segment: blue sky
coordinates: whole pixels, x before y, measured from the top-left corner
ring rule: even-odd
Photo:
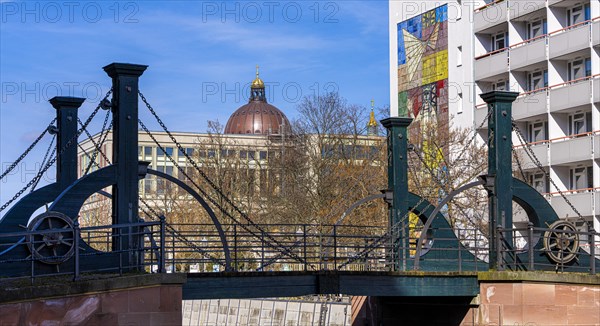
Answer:
[[[281,2],[223,1],[69,2],[14,2],[1,0],[0,23],[0,157],[3,171],[34,140],[56,114],[46,100],[56,95],[87,97],[80,115],[84,120],[110,86],[110,81],[101,68],[112,62],[124,62],[150,65],[140,80],[140,88],[171,130],[205,132],[207,120],[218,120],[224,124],[230,114],[247,101],[249,84],[254,77],[255,65],[260,65],[261,78],[265,81],[270,102],[293,118],[301,96],[335,89],[351,103],[368,106],[373,97],[377,106],[389,105],[388,1],[299,1]],[[0,182],[0,201],[4,203],[33,176],[36,163],[40,162],[51,138],[46,138],[18,170],[15,174]],[[100,127],[100,118],[90,129],[97,131]],[[142,110],[141,116],[144,121],[150,121],[148,114]]]

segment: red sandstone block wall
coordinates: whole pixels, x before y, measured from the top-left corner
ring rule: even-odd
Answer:
[[[181,325],[182,317],[182,294],[180,285],[164,285],[76,296],[0,305],[0,326],[17,325],[40,325],[44,324],[63,325]]]
[[[461,325],[588,325],[600,325],[600,285],[572,285],[532,283],[480,283],[480,304],[478,308],[471,308]]]

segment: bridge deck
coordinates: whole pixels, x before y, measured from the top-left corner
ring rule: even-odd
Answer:
[[[479,293],[478,277],[476,272],[363,272],[337,271],[320,271],[318,272],[236,272],[214,273],[187,273],[187,281],[183,287],[183,299],[249,298],[289,297],[316,294],[339,294],[369,296],[398,296],[431,297],[453,296],[472,297]]]

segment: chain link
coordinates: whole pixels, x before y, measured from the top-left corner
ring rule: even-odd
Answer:
[[[79,129],[78,131],[64,146],[53,159],[48,162],[45,167],[41,169],[35,177],[31,180],[8,201],[0,207],[0,212],[7,208],[10,204],[20,197],[26,190],[40,179],[43,175],[56,161],[64,152],[68,148],[69,148],[75,140],[76,143],[78,138],[84,130],[89,124],[100,109],[102,105],[98,104],[98,105],[88,118],[84,124],[84,127]],[[107,93],[103,100],[100,103],[109,97],[112,92],[112,87]]]
[[[83,128],[86,134],[94,146],[94,151],[92,155],[91,161],[85,171],[84,175],[88,174],[93,162],[95,163],[98,153],[100,153],[107,163],[110,164],[110,161],[106,155],[102,150],[101,147],[103,144],[106,137],[104,133],[106,130],[106,126],[107,126],[110,114],[110,111],[107,111],[102,127],[100,134],[100,137],[104,137],[104,139],[100,138],[101,142],[97,144],[94,139],[87,129],[88,128]],[[83,125],[80,119],[78,117],[78,121],[81,126]],[[112,127],[112,121],[111,124]]]
[[[400,229],[402,225],[409,216],[418,207],[426,200],[425,197],[421,197],[421,199],[411,208],[407,211],[405,215],[400,218],[398,222],[397,222],[387,231],[385,233],[364,249],[358,254],[344,263],[338,266],[338,268],[342,268],[364,257],[371,252],[379,247],[380,243],[387,240],[393,240],[392,238]]]
[[[40,166],[40,169],[44,167],[47,162],[45,161],[48,159],[52,159],[56,151],[56,146],[53,146],[54,142],[56,138],[56,135],[54,135],[48,147],[44,157]],[[38,184],[41,179],[37,179],[39,180],[35,183],[33,185],[31,188],[30,193],[34,191]],[[49,153],[52,152],[52,154]]]
[[[254,237],[261,238],[262,234],[278,245],[276,246],[267,241],[266,244],[280,252],[284,252],[289,256],[297,260],[302,263],[305,263],[303,259],[296,255],[291,253],[290,249],[283,246],[277,242],[274,238],[269,235],[259,226],[250,220],[245,214],[241,213],[241,214],[248,222],[248,224],[253,226],[260,231],[260,235],[250,229],[247,225],[242,223],[235,218],[215,200],[204,191],[185,171],[171,156],[167,154],[164,148],[157,140],[141,120],[138,120],[141,127],[150,137],[158,147],[174,165],[182,175],[186,177],[200,192],[200,193],[214,205],[224,214]],[[191,163],[199,173],[205,174],[197,165],[180,147],[181,145],[175,141],[174,142],[186,156]],[[214,189],[225,199],[229,199],[213,184]],[[241,211],[232,203],[233,207],[239,212]],[[174,139],[174,138],[169,131],[169,135]]]
[[[481,129],[490,117],[493,111],[492,109],[488,109],[488,113],[487,114],[482,121],[478,127],[473,130],[473,135],[465,147],[466,148],[470,147],[472,142],[477,138],[477,130]],[[457,162],[459,161],[461,157],[466,151],[462,151],[459,155],[455,161]]]
[[[44,136],[53,125],[56,121],[55,117],[49,124],[48,126],[25,151],[25,152],[21,154],[21,156],[7,168],[5,172],[3,172],[0,176],[0,180],[2,179],[16,167],[29,153],[37,144]]]
[[[512,120],[512,125],[513,129],[516,132],[520,142],[524,145],[525,152],[538,169],[543,172],[545,176],[550,182],[558,191],[560,195],[581,220],[585,220],[581,214],[556,184],[547,171],[543,167],[543,166],[535,154],[535,153],[531,147],[531,144],[525,141],[525,138],[520,129],[514,120]]]
[[[396,229],[400,227],[400,223],[404,221],[415,208],[422,204],[425,199],[424,197],[421,197],[420,201],[411,209],[388,231],[383,235],[375,240],[372,244],[368,246],[362,251],[354,257],[350,259],[346,262],[340,265],[339,268],[342,268],[348,265],[370,253],[378,247],[382,241],[390,239],[392,235],[396,232],[395,228]],[[482,128],[485,123],[489,118],[493,111],[488,108],[488,112],[479,126],[473,130],[473,135],[465,147],[469,147],[474,140],[476,139],[477,135],[477,130]],[[456,160],[460,160],[461,156],[467,151],[462,151],[459,155]],[[436,176],[435,178],[441,185],[441,182]],[[423,159],[417,154],[417,155],[421,161]],[[435,175],[434,174],[430,172],[431,175]],[[468,220],[473,223],[470,219]]]
[[[205,252],[205,250],[195,244],[184,236],[180,234],[181,233],[169,224],[167,222],[165,225],[168,230],[173,233],[173,236],[186,243],[193,249],[197,251],[212,262],[225,267],[225,263],[212,256]],[[140,196],[139,199],[152,213],[156,218],[160,218],[160,214],[152,207],[148,203],[145,199]],[[142,208],[144,212],[148,217],[152,218],[153,217],[149,214]]]

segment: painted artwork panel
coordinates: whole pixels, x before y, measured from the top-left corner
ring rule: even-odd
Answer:
[[[397,24],[398,32],[398,97],[399,105],[398,115],[402,117],[409,117],[417,119],[422,112],[435,115],[448,114],[448,93],[447,89],[448,69],[448,28],[447,5],[443,5]]]

